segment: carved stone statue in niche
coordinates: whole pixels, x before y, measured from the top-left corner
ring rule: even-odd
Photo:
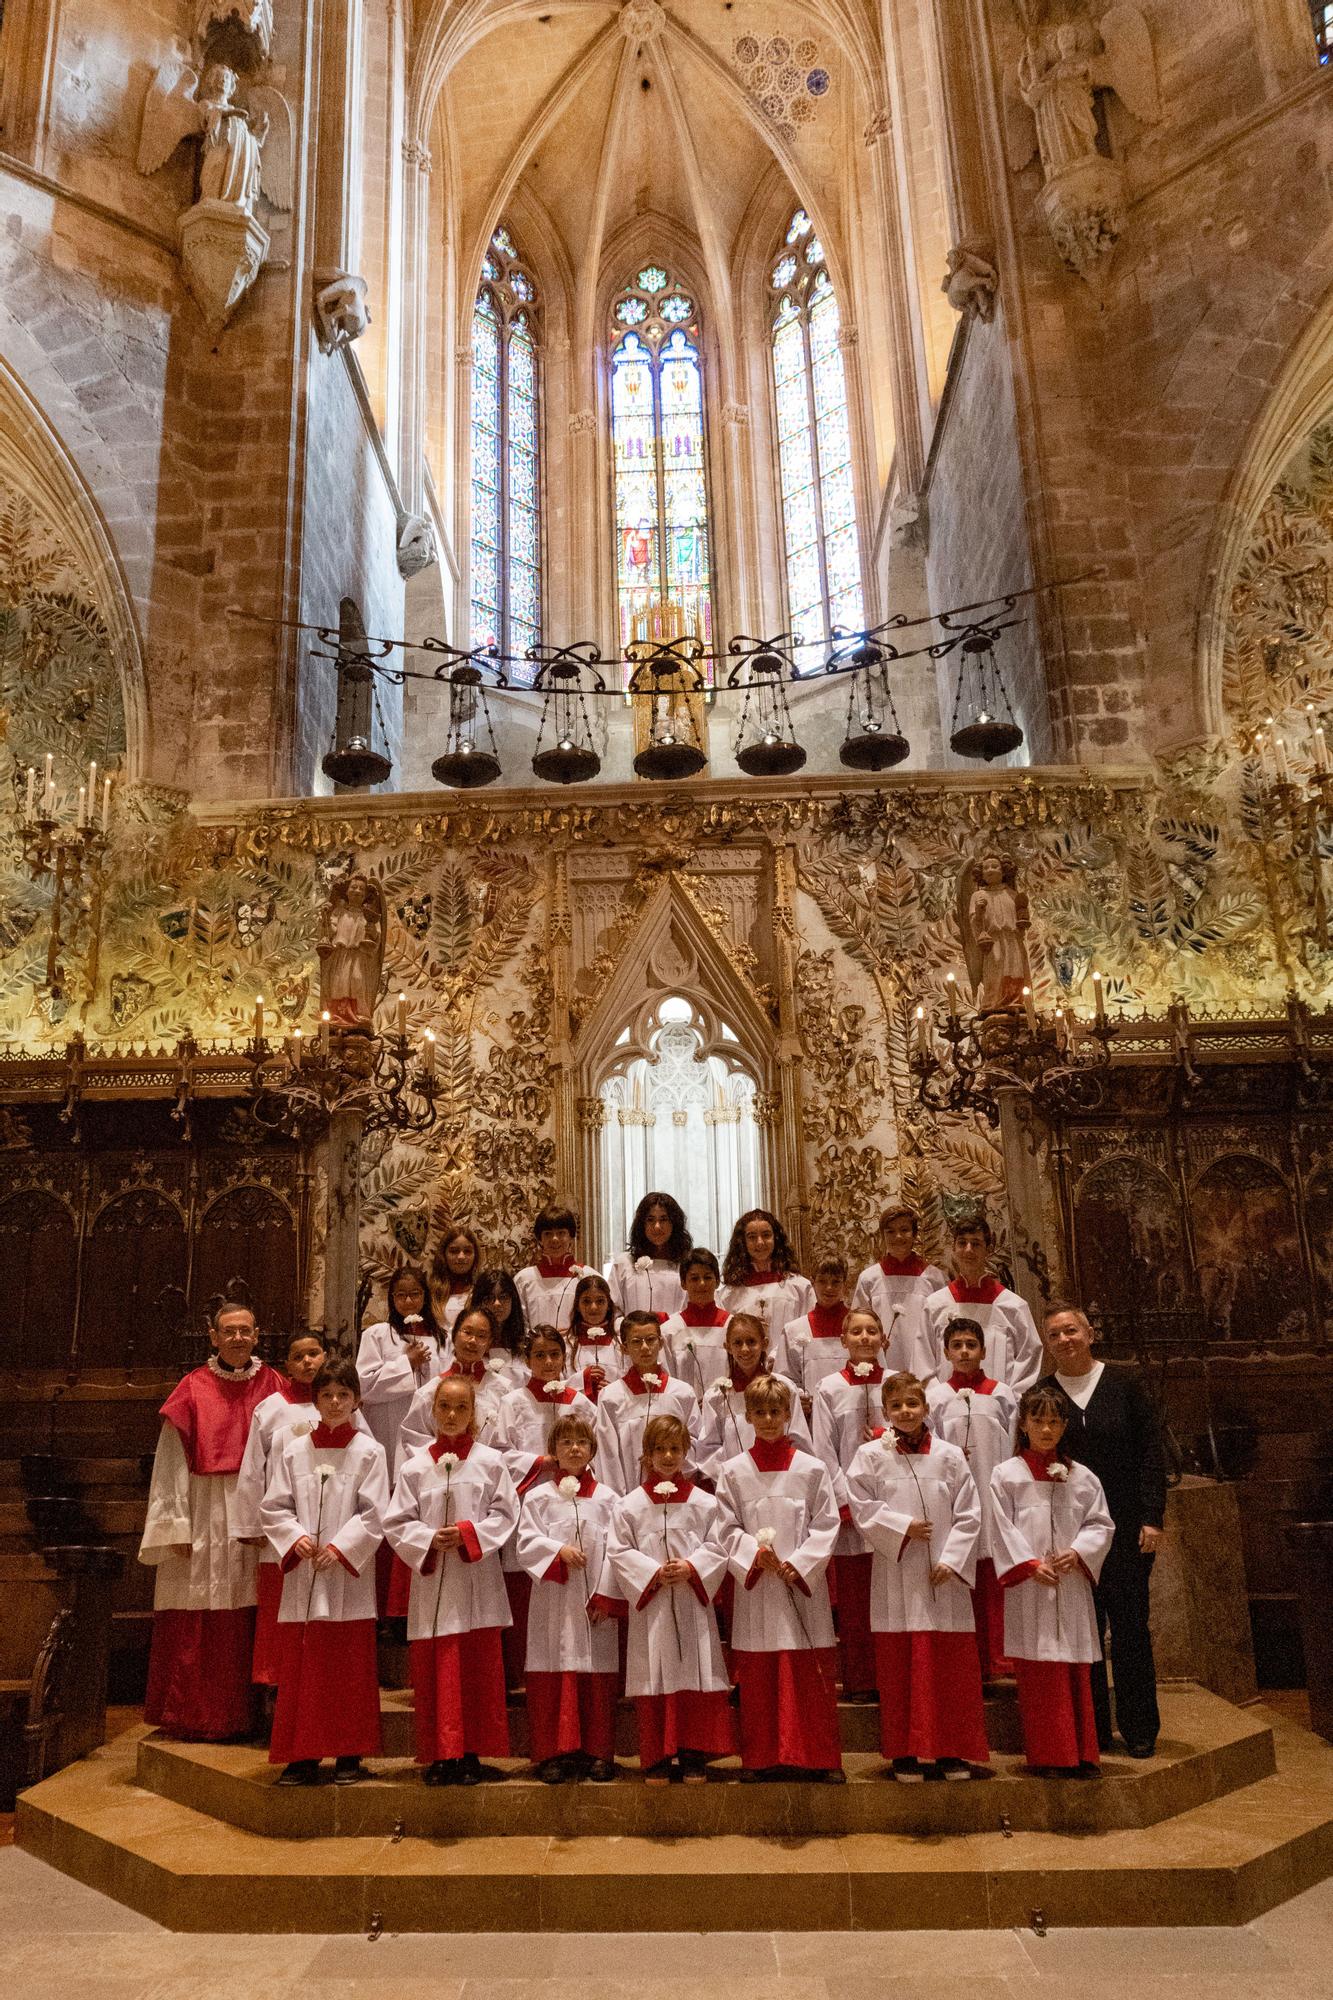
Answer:
[[[333,883],[323,917],[322,936],[316,950],[320,961],[320,1005],[335,1025],[346,1027],[368,1026],[372,1020],[381,978],[385,928],[383,899],[377,884],[361,872],[355,872]]]
[[[1127,0],[1118,0],[1094,19],[1085,0],[1015,0],[1026,38],[1005,98],[1009,162],[1016,173],[1038,154],[1045,182],[1037,205],[1066,266],[1089,279],[1123,232],[1126,216],[1123,170],[1112,154],[1098,95],[1114,93],[1133,116],[1146,123],[1160,120],[1161,110],[1153,45],[1142,11]]]
[[[1023,986],[1032,984],[1026,942],[1029,920],[1028,897],[1017,884],[1016,863],[993,848],[966,864],[959,878],[959,917],[967,966],[976,1005],[983,1010],[1021,1008]]]

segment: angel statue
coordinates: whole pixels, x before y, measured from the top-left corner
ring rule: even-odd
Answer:
[[[363,873],[356,871],[334,882],[323,917],[322,936],[316,950],[320,961],[320,1006],[335,1025],[346,1027],[368,1026],[372,1020],[381,977],[385,926],[383,899],[377,883]]]
[[[1030,923],[1027,895],[1017,887],[1015,862],[995,850],[987,850],[963,868],[959,880],[959,920],[974,1000],[981,1011],[1022,1007],[1023,988],[1032,984],[1025,938]]]
[[[292,201],[292,139],[290,114],[282,95],[267,86],[247,86],[244,104],[236,101],[240,82],[236,71],[223,63],[209,63],[200,74],[186,65],[164,64],[152,79],[144,105],[136,166],[147,176],[164,168],[178,146],[190,139],[199,143],[198,201],[181,216],[178,227],[187,278],[211,327],[220,328],[254,280],[269,248],[269,237],[255,216],[261,192],[274,208],[289,209]]]

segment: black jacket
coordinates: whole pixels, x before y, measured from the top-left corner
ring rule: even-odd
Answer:
[[[1072,1459],[1087,1466],[1101,1481],[1117,1531],[1117,1545],[1135,1544],[1141,1526],[1162,1527],[1166,1500],[1165,1467],[1157,1412],[1138,1374],[1107,1364],[1085,1409],[1076,1407],[1061,1445]],[[1053,1373],[1042,1378],[1042,1386],[1060,1387]]]

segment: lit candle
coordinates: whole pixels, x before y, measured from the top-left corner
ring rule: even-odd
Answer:
[[[1313,731],[1313,742],[1316,768],[1319,775],[1326,776],[1330,774],[1330,760],[1325,731],[1321,725],[1316,724]]]
[[[425,1074],[433,1076],[435,1071],[436,1038],[432,1030],[425,1030],[423,1054],[423,1069]]]
[[[1056,1007],[1054,1016],[1057,1045],[1062,1051],[1066,1048],[1067,1040],[1067,1034],[1065,1017],[1063,1008]]]
[[[299,1071],[302,1063],[303,1043],[303,1030],[298,1027],[294,1031],[290,1041],[290,1054],[291,1066],[294,1071]]]
[[[1283,739],[1275,734],[1273,740],[1273,748],[1278,780],[1284,784],[1290,782],[1290,773]]]
[[[928,1047],[928,1038],[925,1020],[925,1005],[919,1004],[915,1007],[916,1038],[918,1049],[924,1053]]]
[[[405,1036],[407,1023],[407,1001],[405,993],[400,992],[397,997],[396,1027],[397,1033],[400,1037]]]
[[[88,796],[86,786],[80,784],[77,797],[77,814],[76,821],[77,827],[81,829],[87,824]]]
[[[36,770],[35,766],[29,766],[27,774],[27,782],[24,820],[31,820],[34,814],[36,783]]]
[[[264,1038],[265,1016],[264,1002],[262,996],[256,996],[254,1018],[254,1034],[257,1042],[262,1042]]]
[[[1093,971],[1092,975],[1096,1021],[1100,1024],[1104,1024],[1106,1018],[1104,992],[1102,977],[1099,971]]]
[[[53,769],[54,763],[53,753],[48,753],[45,760],[45,774],[42,799],[42,809],[43,817],[49,818],[54,816],[55,796],[55,786]]]
[[[958,1011],[957,982],[955,974],[951,971],[946,974],[946,990],[950,1014],[956,1019]]]
[[[96,760],[91,760],[88,768],[87,795],[90,814],[95,804],[97,791],[97,772],[98,768]]]
[[[112,779],[108,776],[103,780],[101,814],[101,830],[104,835],[109,831],[110,808],[112,789]]]
[[[320,1057],[327,1060],[330,1052],[330,1028],[331,1016],[328,1010],[323,1010],[321,1016],[321,1024],[319,1038]]]
[[[1022,989],[1023,1006],[1029,1029],[1035,1033],[1038,1026],[1036,1011],[1030,986],[1024,985]]]

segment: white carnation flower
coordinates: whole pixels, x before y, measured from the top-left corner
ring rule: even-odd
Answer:
[[[507,1363],[498,1356],[487,1357],[485,1364],[486,1370],[494,1376],[505,1371]]]
[[[771,1527],[765,1527],[756,1531],[755,1538],[756,1542],[760,1548],[772,1548],[776,1540],[776,1531]]]
[[[404,1316],[403,1322],[405,1326],[418,1326],[424,1324],[424,1316],[419,1313],[413,1313]]]
[[[655,1390],[660,1389],[663,1385],[662,1375],[655,1373],[643,1373],[640,1378],[648,1388]]]
[[[637,1272],[646,1273],[651,1270],[653,1261],[651,1257],[645,1256],[641,1256],[635,1259],[635,1268]]]
[[[974,1392],[970,1389],[964,1388],[958,1392],[961,1400],[968,1405],[972,1404]]]
[[[318,1470],[318,1476],[321,1487],[326,1486],[328,1482],[333,1476],[333,1469],[328,1466],[321,1466]]]
[[[718,1378],[710,1385],[713,1391],[725,1395],[732,1389],[731,1377],[725,1375]]]
[[[569,1500],[575,1499],[579,1491],[579,1481],[571,1475],[563,1477],[558,1484],[557,1490],[561,1496]]]
[[[864,1380],[874,1373],[874,1366],[871,1362],[862,1361],[854,1364],[853,1371],[857,1378]]]
[[[666,1480],[656,1483],[653,1489],[654,1495],[663,1497],[674,1495],[677,1490],[676,1483],[670,1480]]]
[[[557,1398],[563,1395],[567,1385],[563,1380],[554,1379],[547,1382],[544,1386],[543,1393],[553,1398]]]
[[[458,1455],[452,1452],[445,1452],[439,1457],[438,1464],[441,1470],[450,1473],[457,1468],[461,1461]]]
[[[1050,1480],[1056,1482],[1065,1482],[1068,1477],[1068,1468],[1062,1461],[1053,1460],[1047,1468],[1047,1475]]]

